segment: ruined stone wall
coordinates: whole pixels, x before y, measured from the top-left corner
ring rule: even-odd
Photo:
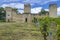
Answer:
[[[20,15],[16,15],[15,20],[17,22],[23,22],[23,14],[18,14]]]
[[[12,12],[13,16],[13,21],[16,22],[23,22],[23,14],[16,14],[18,13],[14,11]]]
[[[6,14],[6,22],[10,21],[11,23],[11,21],[18,22],[23,22],[23,15],[21,14],[17,14],[17,12],[13,10],[12,9],[11,7],[7,7],[5,8]]]
[[[34,19],[34,17],[38,19],[42,17],[38,14],[32,14],[32,19]]]
[[[17,15],[15,11],[13,9],[12,12],[12,21],[16,21],[16,15]]]

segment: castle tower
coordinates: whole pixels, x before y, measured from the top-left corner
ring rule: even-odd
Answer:
[[[24,13],[31,13],[31,8],[30,4],[24,4]]]
[[[5,8],[6,14],[6,22],[12,21],[12,8],[8,7]]]
[[[16,9],[14,7],[12,10],[12,21],[15,22],[17,21],[15,20],[19,20],[15,18],[18,18],[17,15],[18,17]]]
[[[31,13],[30,15],[31,11],[31,7],[30,4],[24,4],[24,11],[23,18],[24,22],[30,23],[31,21]]]
[[[57,16],[57,5],[55,4],[50,4],[49,7],[49,17],[56,18]]]

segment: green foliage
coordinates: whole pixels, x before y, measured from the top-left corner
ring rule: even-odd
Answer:
[[[3,7],[0,7],[0,20],[4,20],[3,21],[5,20],[6,13]]]
[[[16,8],[11,8],[16,12],[18,12],[18,9]]]
[[[55,19],[54,17],[53,22],[54,20],[57,25],[56,30],[57,28],[56,37],[57,35],[57,40],[60,40],[60,17],[56,18]]]
[[[5,17],[6,13],[3,7],[0,7],[0,13],[3,17],[4,15]]]
[[[41,27],[40,28],[42,35],[46,34],[47,37],[48,35],[49,28],[50,22],[50,18],[48,17],[44,17],[40,19],[39,18],[39,22]]]
[[[39,11],[39,14],[45,14],[49,11],[45,11],[43,8],[40,13]]]
[[[58,25],[57,30],[57,34],[56,32],[57,38],[57,40],[60,40],[60,25]]]
[[[60,40],[60,17],[56,18],[50,18],[47,17],[40,19],[40,22],[42,27],[41,28],[41,32],[43,32],[43,28],[45,27],[43,27],[44,23],[47,24],[48,28],[46,29],[50,29],[50,25],[51,27],[50,23],[53,22],[56,24],[54,25],[58,25],[53,29],[57,30],[56,32],[57,40]],[[47,33],[49,30],[46,32]],[[41,33],[43,34],[45,33]],[[56,28],[57,29],[55,29],[55,28]]]
[[[33,20],[34,23],[37,23],[37,18],[34,17]]]

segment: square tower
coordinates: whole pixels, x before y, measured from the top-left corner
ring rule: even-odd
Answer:
[[[24,13],[31,13],[31,8],[30,4],[24,4]]]
[[[56,18],[57,16],[57,5],[55,4],[50,4],[49,7],[49,17]]]
[[[30,4],[24,4],[24,9],[23,18],[24,22],[30,23],[31,21],[31,13],[30,15],[31,11],[31,7]]]
[[[8,7],[5,8],[6,14],[6,22],[12,21],[12,8]]]

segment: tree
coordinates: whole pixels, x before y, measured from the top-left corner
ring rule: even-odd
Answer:
[[[36,23],[37,23],[37,18],[34,17],[33,22]]]
[[[5,20],[6,13],[3,7],[0,7],[0,20]]]
[[[44,38],[44,40],[48,40],[45,38],[48,36],[48,32],[50,20],[48,17],[44,17],[40,19],[39,18],[40,27],[41,25],[40,29],[42,34]]]
[[[39,19],[39,22],[41,26],[40,29],[41,29],[41,32],[44,37],[44,40],[48,40],[46,38],[48,36],[48,31],[50,31],[51,32],[51,28],[50,27],[51,27],[51,22],[55,26],[53,28],[54,33],[53,34],[55,34],[55,37],[57,40],[60,40],[60,18],[59,17],[58,18],[48,18],[48,17],[46,17],[45,18],[43,17],[43,18]],[[44,32],[46,32],[44,33]],[[58,36],[56,37],[56,36]],[[54,24],[53,23],[54,23]],[[50,30],[49,29],[50,29]],[[45,30],[45,31],[44,30]],[[47,34],[47,35],[46,34]]]
[[[17,8],[16,8],[12,8],[14,12],[15,11],[17,14],[18,10]]]
[[[39,14],[45,14],[45,10],[43,9],[42,8],[40,13],[39,11]]]

